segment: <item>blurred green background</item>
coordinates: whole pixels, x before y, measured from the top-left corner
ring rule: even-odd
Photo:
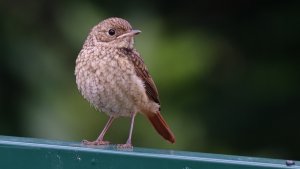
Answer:
[[[176,144],[170,145],[157,134],[144,116],[138,115],[134,129],[133,142],[135,146],[216,153],[266,157],[300,159],[300,111],[299,72],[300,4],[296,1],[231,1],[202,1],[195,3],[188,1],[160,1],[156,0],[145,2],[136,0],[128,2],[119,0],[111,1],[84,0],[78,1],[22,0],[6,1],[1,0],[0,5],[0,131],[0,135],[10,135],[74,141],[78,142],[84,139],[94,140],[98,135],[108,118],[105,114],[95,111],[79,93],[76,86],[74,72],[75,60],[90,29],[106,17],[117,16],[127,19],[134,28],[142,30],[142,34],[136,36],[136,47],[142,55],[158,87],[162,106],[162,113],[176,135]],[[126,141],[129,129],[129,118],[122,118],[115,121],[105,137],[113,143],[121,143]]]

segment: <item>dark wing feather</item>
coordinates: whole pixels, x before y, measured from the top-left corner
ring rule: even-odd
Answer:
[[[137,51],[127,49],[123,49],[126,51],[124,51],[128,58],[133,64],[135,68],[135,71],[138,77],[140,77],[144,84],[144,85],[146,92],[147,95],[149,99],[159,104],[160,104],[158,92],[155,84],[147,69],[147,68],[142,59]]]

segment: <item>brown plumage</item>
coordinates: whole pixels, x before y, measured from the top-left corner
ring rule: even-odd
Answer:
[[[119,146],[123,147],[132,147],[131,138],[135,116],[138,111],[147,116],[154,127],[160,135],[172,143],[175,143],[175,137],[160,113],[160,103],[157,89],[139,53],[133,48],[134,40],[133,36],[141,32],[137,30],[133,30],[131,26],[126,20],[119,18],[108,18],[97,25],[92,29],[84,44],[82,49],[77,58],[75,71],[76,81],[78,88],[84,97],[97,109],[111,116],[97,140],[93,141],[84,141],[85,144],[99,145],[104,144],[108,144],[108,142],[103,140],[104,135],[115,118],[121,116],[131,116],[131,125],[128,139],[126,143]]]

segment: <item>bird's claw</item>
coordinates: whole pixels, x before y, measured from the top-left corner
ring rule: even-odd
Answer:
[[[132,149],[133,147],[131,143],[127,143],[125,144],[118,144],[117,147],[119,149]]]
[[[97,145],[95,146],[100,145],[108,145],[109,143],[109,141],[98,140],[92,141],[84,140],[83,139],[82,144],[87,145]]]

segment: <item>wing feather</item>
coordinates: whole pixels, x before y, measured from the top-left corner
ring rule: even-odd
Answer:
[[[122,50],[122,54],[123,52],[133,64],[137,75],[143,81],[146,92],[147,95],[149,99],[159,104],[160,104],[159,98],[158,91],[154,82],[143,60],[140,56],[140,55],[137,51],[125,48],[123,48]]]

